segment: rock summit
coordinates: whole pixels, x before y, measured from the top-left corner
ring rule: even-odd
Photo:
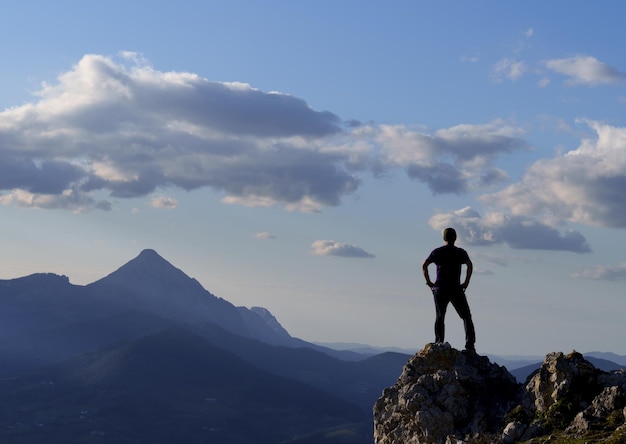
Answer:
[[[425,348],[409,359],[395,384],[385,390],[374,406],[374,440],[376,444],[417,444],[540,443],[549,437],[563,443],[585,442],[626,443],[626,369],[608,372],[597,369],[579,353],[575,352],[565,355],[559,351],[546,356],[541,368],[529,376],[525,384],[519,384],[506,368],[491,362],[488,357],[465,351],[459,351],[446,344],[427,344]]]

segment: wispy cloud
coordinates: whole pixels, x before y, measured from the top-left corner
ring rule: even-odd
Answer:
[[[437,214],[431,217],[429,224],[435,229],[440,230],[449,226],[455,227],[458,233],[460,241],[471,245],[488,245],[505,244],[515,249],[554,250],[568,251],[580,253],[590,252],[591,248],[582,234],[573,230],[568,230],[562,233],[552,227],[525,216],[517,215],[508,215],[500,213],[490,213],[483,217],[469,206],[458,211]]]
[[[626,262],[613,266],[595,266],[586,268],[578,272],[572,274],[572,277],[576,279],[604,280],[611,281],[622,281],[626,280]]]
[[[156,208],[167,209],[174,209],[178,207],[178,202],[174,199],[169,197],[161,196],[156,197],[152,198],[150,203],[152,207]]]
[[[257,232],[256,234],[255,232],[255,237],[258,239],[275,239],[275,236],[268,232]]]
[[[503,58],[496,63],[492,68],[491,75],[492,80],[496,82],[501,82],[506,79],[513,81],[520,79],[523,75],[529,71],[529,67],[522,61],[507,58]]]
[[[566,84],[570,86],[581,85],[593,86],[605,84],[612,84],[622,82],[626,78],[626,74],[602,62],[591,56],[580,55],[575,57],[547,60],[544,65],[550,70],[554,72],[568,77]]]
[[[313,254],[321,256],[334,256],[360,258],[374,258],[375,256],[369,253],[360,247],[330,240],[316,240],[311,245]]]

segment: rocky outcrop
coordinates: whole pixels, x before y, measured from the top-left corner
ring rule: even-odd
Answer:
[[[459,442],[480,434],[496,434],[503,428],[505,415],[518,400],[519,386],[515,379],[505,368],[492,363],[487,358],[474,353],[457,351],[448,345],[429,344],[408,361],[395,385],[384,390],[383,395],[374,406],[375,434],[375,444],[431,444]]]
[[[531,375],[524,385],[517,383],[514,378],[505,368],[490,362],[487,357],[454,349],[447,345],[429,344],[406,363],[396,384],[386,389],[374,407],[374,436],[376,444],[429,444],[496,443],[510,444],[524,442],[533,443],[549,436],[557,442],[593,442],[626,443],[626,369],[608,373],[597,369],[579,353],[564,354],[559,352],[547,355],[540,369]]]
[[[514,408],[507,417],[509,421],[503,435],[503,442],[508,443],[522,442],[538,437],[550,435],[572,440],[576,438],[596,442],[626,443],[626,369],[609,372],[605,372],[596,368],[579,353],[575,351],[566,355],[560,352],[551,353],[546,356],[540,369],[529,376],[523,389],[521,403]]]

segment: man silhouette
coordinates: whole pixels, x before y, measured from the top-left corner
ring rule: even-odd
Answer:
[[[465,350],[475,353],[475,331],[465,291],[469,284],[473,270],[473,265],[466,251],[454,245],[457,237],[456,231],[452,228],[445,228],[442,233],[445,244],[433,250],[423,264],[422,268],[426,283],[431,289],[433,293],[436,310],[435,333],[435,343],[443,343],[445,336],[445,327],[444,320],[448,304],[451,303],[464,323],[465,335]],[[430,279],[428,267],[432,263],[436,264],[436,279],[434,283]],[[466,265],[467,269],[464,282],[461,284],[461,277],[462,265]]]

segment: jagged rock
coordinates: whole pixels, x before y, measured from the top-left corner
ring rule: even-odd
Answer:
[[[626,443],[626,369],[608,372],[597,369],[579,353],[573,352],[567,355],[557,352],[548,354],[539,370],[529,376],[525,385],[517,384],[507,370],[474,353],[460,352],[448,346],[430,344],[409,360],[395,385],[385,390],[374,407],[374,436],[376,444],[449,444],[534,442],[533,438],[550,437],[550,442],[559,442],[565,439],[579,439],[583,442],[597,442]]]
[[[533,413],[544,414],[551,408],[558,408],[557,403],[567,398],[567,403],[574,403],[583,408],[602,390],[597,380],[602,371],[597,369],[588,361],[583,358],[582,354],[576,352],[566,355],[560,352],[555,352],[547,355],[540,369],[529,377],[526,386],[526,391],[524,399],[524,407],[530,409]]]
[[[622,410],[626,404],[626,370],[619,370],[608,373],[597,369],[579,353],[575,351],[567,355],[559,352],[548,354],[544,360],[542,367],[528,378],[522,398],[522,403],[514,409],[515,416],[525,418],[529,427],[520,439],[525,440],[547,434],[571,435],[582,438],[596,431],[603,431],[606,438],[612,437],[618,440],[626,438],[622,432],[625,419]]]
[[[487,357],[456,350],[447,345],[428,344],[425,348],[412,357],[404,367],[396,384],[385,391],[374,407],[375,444],[436,444],[469,442],[475,434],[500,433],[504,425],[504,416],[517,399],[519,386],[515,379],[504,367],[491,363]]]
[[[566,429],[566,433],[582,436],[601,423],[609,421],[611,416],[618,412],[622,407],[626,405],[626,396],[620,387],[616,386],[611,387],[605,387],[602,391],[593,401],[591,405],[581,412],[577,413],[572,422]],[[623,411],[619,416],[623,416]],[[615,420],[619,420],[616,415]],[[620,422],[624,422],[623,417]]]
[[[597,369],[579,353],[575,351],[567,355],[557,352],[548,354],[544,360],[542,367],[528,378],[522,398],[522,403],[515,408],[517,416],[526,418],[532,432],[527,431],[521,439],[528,439],[548,433],[558,432],[582,437],[593,430],[602,429],[608,430],[624,423],[624,418],[618,413],[626,404],[626,397],[624,389],[626,382],[626,372],[620,370],[609,373]]]

